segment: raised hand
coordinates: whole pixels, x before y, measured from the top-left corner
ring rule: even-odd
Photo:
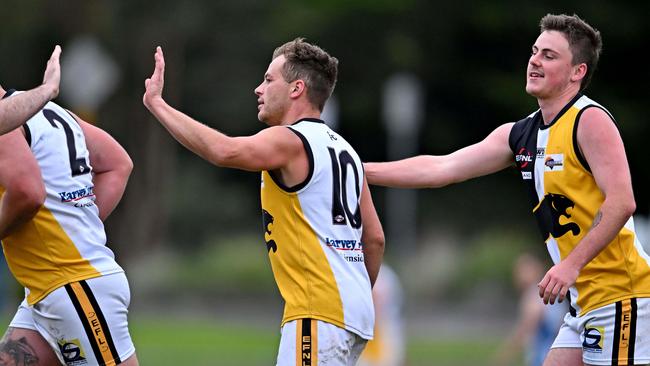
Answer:
[[[61,74],[60,61],[61,47],[58,45],[56,45],[52,54],[49,60],[48,60],[45,72],[44,71],[43,83],[49,90],[49,100],[56,98],[58,96],[59,92]]]
[[[143,98],[143,102],[148,109],[156,99],[162,99],[162,93],[164,85],[164,79],[165,63],[162,48],[158,46],[154,55],[155,63],[155,67],[152,76],[145,80],[145,92]]]

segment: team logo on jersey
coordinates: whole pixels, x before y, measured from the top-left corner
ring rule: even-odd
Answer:
[[[276,242],[272,239],[270,237],[272,233],[271,225],[274,223],[274,219],[272,215],[267,211],[263,209],[263,215],[262,215],[265,240],[267,248],[269,252],[273,250],[274,254],[277,250],[277,246]],[[267,240],[267,236],[270,238]]]
[[[522,147],[517,153],[515,156],[515,162],[518,167],[520,170],[526,168],[529,164],[533,162],[532,154],[524,147]]]
[[[564,158],[563,154],[549,154],[545,159],[544,166],[545,164],[545,171],[562,171],[563,169],[563,162]]]
[[[537,147],[536,152],[536,159],[544,159],[545,155],[545,147]]]
[[[584,352],[597,353],[602,353],[603,349],[605,332],[604,331],[604,327],[587,326],[584,331],[583,336],[584,340],[582,346]]]
[[[556,238],[558,238],[570,231],[575,236],[581,232],[579,225],[566,219],[571,219],[571,214],[567,213],[569,208],[573,209],[575,205],[574,201],[563,195],[559,194],[547,193],[534,211],[536,217],[543,236],[544,240],[548,239],[549,234]],[[570,222],[563,224],[559,223],[562,217],[564,217],[563,221]]]
[[[351,239],[334,239],[327,237],[325,241],[326,246],[336,249],[343,257],[346,261],[351,262],[364,262],[363,249],[363,244],[357,240]]]
[[[94,186],[88,186],[74,191],[64,192],[59,192],[58,195],[60,196],[61,202],[73,204],[76,207],[86,207],[93,206],[95,197],[94,190]]]
[[[81,343],[77,338],[72,340],[59,340],[58,345],[66,365],[70,366],[83,365],[87,364],[88,362],[86,359]]]

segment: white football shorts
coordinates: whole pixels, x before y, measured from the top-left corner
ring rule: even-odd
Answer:
[[[551,348],[582,348],[583,362],[592,365],[644,365],[650,363],[650,302],[650,298],[634,298],[624,300],[595,309],[577,318],[568,313]]]
[[[284,324],[281,330],[281,338],[276,366],[354,366],[368,341],[356,334],[326,322],[307,318],[290,321]]]
[[[62,364],[70,366],[97,365],[116,365],[127,359],[136,352],[128,330],[127,314],[130,301],[130,288],[123,272],[67,284],[53,291],[36,304],[30,307],[24,299],[9,326],[38,331],[46,340],[54,350]]]

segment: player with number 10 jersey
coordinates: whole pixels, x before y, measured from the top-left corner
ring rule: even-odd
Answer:
[[[293,320],[307,318],[321,320],[352,332],[365,339],[372,339],[374,318],[370,281],[364,262],[363,248],[361,243],[362,227],[359,200],[363,182],[363,169],[361,160],[352,147],[339,135],[319,119],[305,118],[287,127],[302,139],[309,161],[309,173],[303,183],[293,187],[287,187],[269,171],[262,171],[261,199],[263,211],[265,238],[275,279],[286,304],[282,324]]]

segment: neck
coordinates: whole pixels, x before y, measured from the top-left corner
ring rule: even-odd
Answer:
[[[285,114],[282,120],[281,125],[290,125],[301,119],[308,118],[313,118],[320,119],[322,113],[316,108],[311,107],[313,106],[309,106],[303,108],[297,107],[290,110]]]
[[[542,114],[544,124],[548,125],[556,118],[558,114],[578,93],[580,89],[568,89],[562,93],[562,94],[548,98],[537,98],[540,109]]]
[[[6,91],[1,85],[0,87],[0,99],[4,97],[6,93]]]

